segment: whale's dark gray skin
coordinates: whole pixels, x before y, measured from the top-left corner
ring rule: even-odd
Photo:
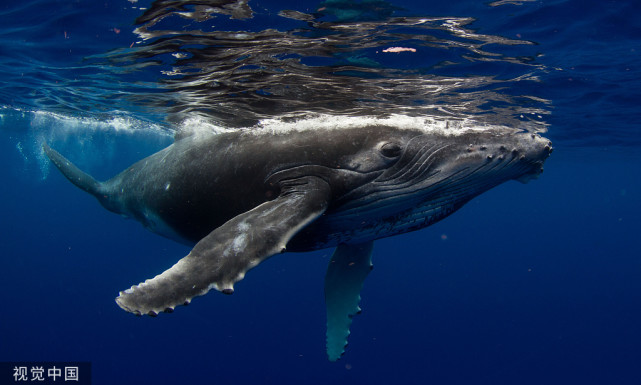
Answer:
[[[538,135],[509,129],[430,130],[371,125],[329,130],[302,130],[279,133],[252,131],[186,135],[167,148],[136,163],[108,181],[98,182],[78,169],[57,152],[45,145],[44,149],[49,158],[72,183],[93,195],[109,210],[136,219],[152,231],[195,246],[189,254],[163,273],[122,292],[116,300],[119,306],[131,313],[155,315],[162,311],[169,312],[214,288],[229,295],[247,271],[273,255],[287,251],[309,251],[336,246],[327,274],[325,291],[328,317],[327,347],[330,360],[337,360],[344,350],[352,316],[359,311],[360,290],[371,265],[373,240],[424,228],[453,213],[472,198],[512,178],[524,181],[540,174],[544,161],[552,151],[551,143]]]

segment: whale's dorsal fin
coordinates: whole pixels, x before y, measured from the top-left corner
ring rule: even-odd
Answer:
[[[193,297],[206,294],[210,289],[214,288],[226,294],[233,293],[233,284],[242,279],[247,271],[274,254],[284,252],[287,242],[302,228],[314,220],[326,210],[331,193],[330,187],[324,180],[317,177],[306,176],[284,181],[281,185],[281,193],[276,199],[263,203],[251,210],[235,217],[213,231],[197,243],[189,254],[163,273],[153,278],[120,293],[115,302],[123,309],[138,315],[143,314],[155,315],[162,311],[171,312],[175,306],[189,303]]]
[[[327,354],[330,361],[337,361],[344,352],[353,316],[359,313],[360,292],[365,279],[372,268],[371,257],[373,246],[373,241],[356,245],[341,244],[337,247],[330,261],[325,279],[325,297],[327,313]]]

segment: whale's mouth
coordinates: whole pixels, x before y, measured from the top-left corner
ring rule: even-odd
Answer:
[[[542,174],[544,170],[543,165],[544,161],[550,156],[554,149],[553,149],[551,141],[548,140],[537,135],[534,139],[540,142],[539,146],[533,150],[535,153],[533,157],[535,159],[533,163],[533,167],[531,171],[523,174],[520,176],[514,179],[524,184],[536,179]]]
[[[413,222],[420,217],[436,218],[453,211],[474,197],[496,186],[513,179],[524,183],[538,177],[543,170],[543,164],[552,151],[551,141],[534,134],[514,132],[508,135],[470,135],[464,138],[440,137],[442,138],[418,137],[411,141],[412,151],[406,151],[399,162],[370,183],[352,191],[340,199],[346,204],[341,205],[336,217],[357,215],[361,218],[366,217],[393,217],[399,222],[407,213]]]
[[[543,171],[543,163],[554,150],[550,141],[536,134],[526,133],[514,133],[503,138],[469,136],[469,145],[459,142],[449,143],[423,143],[419,140],[414,144],[417,148],[409,161],[394,170],[390,170],[374,181],[378,186],[377,193],[391,192],[395,195],[416,194],[423,197],[452,194],[458,195],[467,190],[472,194],[477,195],[481,192],[509,180],[514,179],[524,183],[538,177]],[[491,143],[492,138],[498,143]]]
[[[533,180],[538,179],[542,172],[543,172],[543,167],[542,166],[532,172],[526,173],[514,179],[515,180],[521,183],[526,184]]]

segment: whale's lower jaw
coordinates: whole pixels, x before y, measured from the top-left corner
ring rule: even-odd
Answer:
[[[538,163],[519,163],[508,160],[500,165],[492,164],[472,170],[467,169],[441,179],[437,182],[426,180],[416,185],[397,190],[390,190],[385,194],[377,193],[363,198],[360,202],[352,201],[347,209],[330,212],[293,239],[288,249],[292,251],[306,251],[336,246],[340,244],[356,244],[423,229],[445,218],[456,211],[473,198],[505,182],[513,179],[517,180],[536,177],[542,171]]]

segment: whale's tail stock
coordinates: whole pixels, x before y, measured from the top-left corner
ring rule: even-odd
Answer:
[[[112,202],[110,196],[104,183],[96,180],[91,176],[81,170],[58,152],[50,147],[47,143],[43,143],[43,149],[45,153],[51,161],[69,181],[79,188],[96,197],[101,204],[110,211],[119,212]]]
[[[46,143],[43,144],[43,149],[45,153],[51,161],[61,172],[68,180],[81,189],[95,196],[101,193],[101,183],[97,181],[91,176],[81,170],[59,153],[53,149]]]

